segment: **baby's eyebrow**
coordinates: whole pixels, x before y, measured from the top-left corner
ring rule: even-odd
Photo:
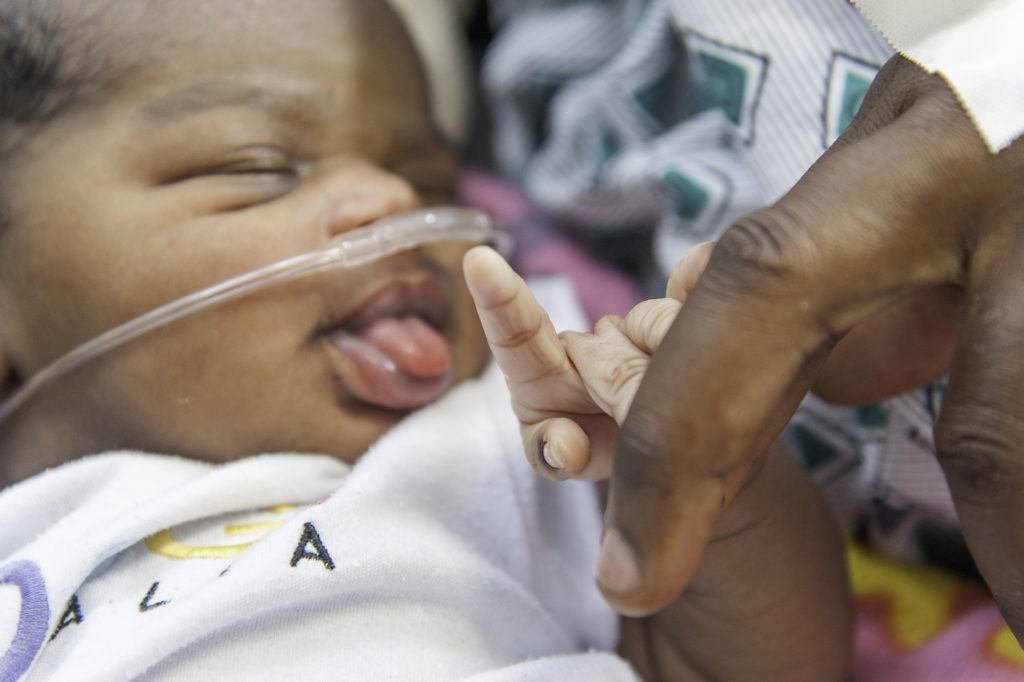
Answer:
[[[307,88],[298,87],[295,83],[262,82],[258,85],[225,79],[218,79],[191,84],[145,105],[141,111],[150,122],[164,124],[208,110],[225,107],[242,107],[282,113],[290,118],[300,118],[304,120],[316,119],[320,107],[310,95]]]

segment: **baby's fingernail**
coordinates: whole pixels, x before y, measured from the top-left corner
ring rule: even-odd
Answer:
[[[619,532],[614,528],[605,533],[596,567],[596,578],[601,588],[610,593],[623,594],[632,592],[641,586],[642,582],[640,570],[635,553]]]
[[[515,274],[500,255],[491,248],[484,246],[477,246],[470,250],[464,258],[464,268],[466,283],[475,302],[480,305],[489,306],[505,302],[514,295],[518,284]]]
[[[565,464],[560,452],[551,442],[545,442],[543,446],[542,453],[543,458],[546,464],[553,469],[560,470],[564,468]]]

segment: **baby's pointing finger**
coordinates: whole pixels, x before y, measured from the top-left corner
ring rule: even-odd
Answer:
[[[494,250],[486,247],[475,247],[466,254],[463,265],[466,282],[477,309],[486,337],[496,361],[509,381],[511,389],[515,392],[516,386],[534,381],[543,377],[563,374],[572,369],[548,316],[533,296],[525,283]]]

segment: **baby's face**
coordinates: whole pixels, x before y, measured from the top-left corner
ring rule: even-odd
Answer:
[[[318,247],[345,230],[418,206],[447,200],[454,165],[430,126],[422,79],[411,49],[381,0],[306,0],[240,3],[235,0],[176,0],[125,13],[103,38],[126,72],[96,97],[68,112],[31,139],[11,167],[4,188],[11,224],[0,238],[0,336],[7,361],[22,380],[84,341],[167,301],[252,269]],[[319,451],[353,459],[407,411],[435,399],[447,386],[478,373],[486,357],[485,344],[459,272],[463,247],[450,245],[401,254],[371,266],[294,281],[204,312],[110,353],[34,400],[19,419],[55,419],[83,452],[127,446],[218,460],[265,451]],[[389,360],[398,370],[379,370]]]

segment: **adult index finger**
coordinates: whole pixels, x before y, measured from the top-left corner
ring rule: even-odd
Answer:
[[[960,281],[963,271],[961,238],[980,197],[987,191],[987,150],[948,90],[947,96],[928,94],[885,126],[868,120],[871,132],[843,144],[819,160],[781,202],[742,221],[723,234],[704,273],[654,357],[621,432],[615,455],[604,544],[598,564],[598,582],[612,606],[629,615],[647,614],[671,603],[692,576],[718,516],[758,467],[759,458],[794,411],[831,345],[853,326],[920,286]]]

